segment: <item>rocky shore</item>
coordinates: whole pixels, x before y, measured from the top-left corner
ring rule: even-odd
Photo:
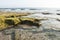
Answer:
[[[32,17],[36,18],[34,17],[38,18],[42,17],[40,18],[46,18],[46,20],[41,20],[41,24],[43,24],[38,28],[33,26],[29,26],[29,28],[25,27],[27,28],[23,28],[26,26],[25,25],[21,25],[23,26],[19,25],[14,28],[7,29],[3,31],[0,31],[0,40],[60,40],[60,15],[57,15],[53,14],[55,15],[51,14],[46,14],[48,15],[39,13],[37,14],[30,15],[27,17]]]

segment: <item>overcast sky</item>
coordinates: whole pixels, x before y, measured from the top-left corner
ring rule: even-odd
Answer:
[[[60,8],[60,0],[0,0],[0,8],[14,8],[19,7],[19,8],[23,7],[27,7],[36,8],[44,7],[49,8]]]

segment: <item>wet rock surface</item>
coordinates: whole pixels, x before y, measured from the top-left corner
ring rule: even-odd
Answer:
[[[3,40],[60,40],[60,30],[48,29],[45,28],[44,30],[41,26],[40,28],[19,28],[21,29],[17,28],[18,29],[14,28],[5,30],[1,32],[0,33],[0,39]]]

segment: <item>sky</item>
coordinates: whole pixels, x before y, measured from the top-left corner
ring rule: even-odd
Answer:
[[[28,8],[26,7],[35,8],[42,8],[40,7],[45,8],[60,8],[60,0],[0,0],[0,8]]]

